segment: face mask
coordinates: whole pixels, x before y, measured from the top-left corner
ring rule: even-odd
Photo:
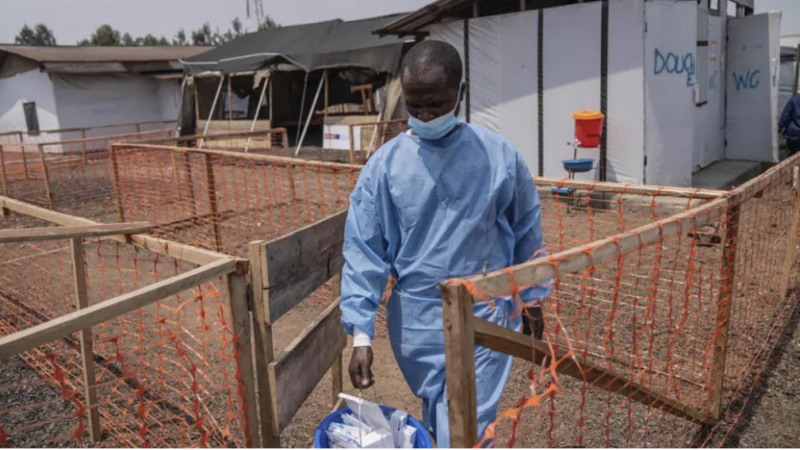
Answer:
[[[455,112],[460,102],[460,98],[461,86],[459,88],[456,105],[452,111],[425,123],[414,117],[409,116],[408,125],[421,139],[432,140],[440,139],[449,133],[459,122]]]

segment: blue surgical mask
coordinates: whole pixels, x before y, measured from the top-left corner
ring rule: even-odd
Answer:
[[[434,140],[442,138],[448,134],[459,122],[455,112],[460,102],[460,98],[461,86],[459,89],[456,105],[452,111],[427,122],[424,122],[414,117],[410,116],[408,122],[409,127],[422,139],[430,140]]]

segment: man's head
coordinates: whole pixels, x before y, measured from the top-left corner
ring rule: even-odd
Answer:
[[[401,77],[407,110],[410,115],[424,122],[429,121],[453,111],[460,101],[459,90],[463,98],[463,89],[460,89],[463,71],[461,59],[456,49],[451,45],[441,41],[429,40],[415,45],[404,57],[401,70]]]

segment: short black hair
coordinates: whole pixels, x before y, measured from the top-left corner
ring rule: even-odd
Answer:
[[[407,68],[413,76],[420,76],[438,66],[443,69],[447,78],[447,84],[454,87],[458,87],[461,82],[463,74],[463,69],[461,57],[455,47],[445,42],[436,40],[427,40],[417,44],[411,48],[404,58],[401,69],[401,77]]]

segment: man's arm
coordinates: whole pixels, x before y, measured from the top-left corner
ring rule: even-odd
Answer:
[[[374,324],[376,313],[389,277],[386,249],[387,245],[383,235],[374,195],[370,191],[369,180],[365,178],[359,182],[352,196],[345,229],[345,240],[343,250],[345,261],[342,277],[341,308],[342,312],[342,323],[347,334],[354,335],[354,350],[349,369],[350,374],[354,387],[370,387],[374,380],[371,372],[372,358],[371,341],[374,337]]]
[[[792,98],[786,105],[783,111],[779,120],[778,126],[779,134],[783,135],[783,132],[789,124],[795,112],[794,109],[795,98]]]
[[[531,259],[546,256],[541,223],[541,206],[535,184],[526,164],[517,152],[517,168],[515,176],[515,193],[508,210],[508,218],[514,232],[515,240],[514,265],[521,264]],[[520,291],[520,298],[528,308],[523,317],[526,334],[533,333],[538,339],[542,337],[544,326],[541,300],[550,295],[552,282],[548,281],[527,289]]]

